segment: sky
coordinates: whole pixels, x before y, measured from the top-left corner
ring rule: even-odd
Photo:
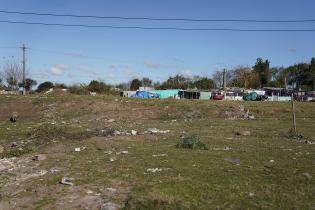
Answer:
[[[188,31],[88,28],[13,24],[0,22],[0,68],[3,68],[5,61],[12,58],[21,63],[22,55],[21,47],[24,42],[27,48],[26,54],[28,75],[39,82],[49,81],[69,84],[80,83],[87,83],[94,79],[100,80],[113,84],[125,82],[134,78],[149,77],[155,81],[163,81],[172,75],[179,74],[186,76],[198,75],[211,77],[213,72],[225,68],[230,69],[240,65],[253,66],[258,57],[269,60],[272,66],[287,66],[300,62],[309,62],[315,55],[315,32],[242,32],[220,31]],[[0,10],[7,11],[105,16],[169,18],[214,19],[258,19],[273,20],[304,19],[315,19],[314,9],[315,1],[311,0],[195,0],[60,0],[49,1],[36,0],[0,0]],[[197,22],[95,19],[22,15],[0,13],[0,21],[17,21],[74,24],[128,26],[161,27],[212,28],[271,29],[315,29],[315,22],[303,23],[251,23],[229,22]]]

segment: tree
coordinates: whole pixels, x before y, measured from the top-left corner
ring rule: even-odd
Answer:
[[[7,85],[8,89],[9,89],[12,91],[18,91],[19,87],[19,82],[23,81],[22,80],[22,71],[18,63],[12,58],[12,60],[8,60],[5,64],[3,68],[3,71],[2,76],[4,79]]]
[[[142,86],[147,87],[151,87],[152,85],[152,80],[147,77],[144,77],[144,79],[143,77],[141,81],[142,85]]]
[[[202,77],[204,78],[201,78],[197,80],[194,82],[194,86],[198,88],[200,90],[207,90],[214,89],[215,87],[215,82],[213,80],[206,77]]]
[[[266,85],[270,82],[270,72],[269,68],[270,62],[267,60],[264,61],[262,58],[258,58],[254,67],[253,67],[255,72],[258,74],[260,87],[262,87]]]
[[[89,83],[88,88],[88,90],[92,92],[103,93],[108,93],[110,91],[111,87],[111,86],[101,81],[93,80]]]
[[[212,76],[213,81],[217,84],[218,87],[222,87],[223,83],[223,72],[218,70],[214,72]]]
[[[32,87],[37,85],[37,81],[30,78],[26,78],[25,81],[25,88],[26,92],[29,92],[32,88]],[[19,87],[24,87],[24,83],[22,81],[20,84],[19,82]]]
[[[139,88],[142,84],[140,80],[138,79],[133,79],[130,86],[130,89],[134,91],[139,89]]]
[[[48,81],[41,83],[38,87],[36,91],[39,92],[47,91],[52,88],[54,87],[53,83],[49,81]]]
[[[161,86],[162,89],[188,89],[193,87],[193,83],[191,79],[183,76],[181,75],[175,75],[174,77],[170,76],[167,80],[168,81],[163,82]]]

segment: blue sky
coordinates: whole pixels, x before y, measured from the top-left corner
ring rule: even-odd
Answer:
[[[232,68],[238,65],[254,65],[256,58],[261,57],[270,60],[272,66],[286,66],[299,62],[308,62],[315,54],[314,42],[315,38],[315,32],[233,32],[211,31],[176,31],[113,29],[78,28],[51,26],[37,26],[0,23],[0,68],[5,60],[13,56],[19,61],[21,60],[21,51],[18,47],[25,43],[29,48],[27,52],[27,65],[30,76],[40,82],[48,80],[53,82],[76,83],[86,83],[93,79],[98,79],[114,84],[127,81],[135,77],[142,77],[147,76],[156,81],[165,79],[170,75],[174,74],[211,76],[213,71],[225,68]],[[56,0],[52,1],[34,0],[0,0],[0,10],[46,13],[111,16],[212,19],[315,19],[315,1],[311,0],[215,0],[88,0]],[[294,29],[307,28],[315,29],[315,23],[215,23],[139,21],[104,20],[38,16],[25,16],[14,14],[0,14],[0,20],[39,22],[73,24],[107,25],[128,26],[166,27],[215,28],[283,29],[288,28]]]

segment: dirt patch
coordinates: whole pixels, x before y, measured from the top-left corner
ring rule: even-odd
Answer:
[[[18,117],[17,121],[25,121],[36,120],[37,118],[37,114],[35,108],[31,102],[27,101],[18,101],[14,102],[4,102],[0,103],[0,121],[5,121],[10,119],[12,112],[16,112],[18,113]]]

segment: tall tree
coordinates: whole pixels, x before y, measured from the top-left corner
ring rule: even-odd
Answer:
[[[141,81],[142,85],[142,86],[147,87],[151,87],[152,85],[152,80],[150,78],[146,77],[144,77],[144,79],[143,77]]]
[[[213,80],[206,77],[202,78],[201,78],[195,81],[194,82],[194,86],[201,90],[207,90],[214,89],[215,87],[215,82]]]
[[[23,81],[22,80],[22,71],[20,65],[13,59],[11,59],[6,62],[3,68],[3,77],[6,83],[8,88],[12,91],[18,91],[19,86],[19,82]]]
[[[37,85],[37,81],[30,78],[26,78],[25,81],[25,86],[26,92],[29,92],[32,88],[32,87]],[[24,83],[22,81],[20,84],[19,82],[19,87],[24,87]]]
[[[257,72],[259,79],[260,87],[262,87],[266,85],[270,82],[270,69],[269,71],[270,62],[267,60],[264,61],[262,58],[258,58],[254,67],[253,67],[255,72]]]
[[[134,91],[139,89],[139,88],[142,84],[140,80],[138,79],[134,79],[131,81],[130,88],[130,89]]]

